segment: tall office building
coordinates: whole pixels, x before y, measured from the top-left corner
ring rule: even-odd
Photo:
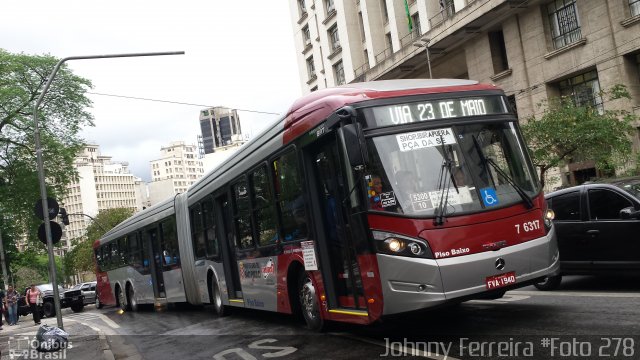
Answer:
[[[578,104],[591,104],[598,109],[623,109],[640,114],[640,0],[406,0],[289,0],[303,92],[354,82],[409,78],[461,78],[496,84],[505,91],[522,120],[542,112],[538,104],[558,95],[573,97]],[[591,160],[571,164],[557,174],[564,184],[580,183],[599,174]],[[615,84],[624,84],[630,92],[633,99],[603,100],[599,91],[612,88]],[[635,151],[640,150],[640,127],[633,139]]]
[[[186,192],[187,188],[191,185],[204,174],[203,165],[202,161],[198,158],[197,147],[193,144],[187,144],[183,141],[173,141],[167,146],[161,147],[161,155],[159,159],[153,160],[151,162],[152,181],[149,185],[149,198],[151,206],[177,194]]]
[[[202,145],[204,154],[210,154],[218,151],[218,149],[244,143],[239,117],[236,110],[219,107],[215,107],[200,111],[200,124],[202,135]]]
[[[140,179],[129,173],[127,162],[113,162],[111,156],[100,155],[99,146],[94,144],[87,144],[83,150],[75,159],[74,166],[78,174],[76,180],[67,186],[68,194],[61,202],[61,206],[65,208],[69,215],[69,225],[65,227],[62,240],[63,246],[55,251],[60,255],[71,249],[71,240],[80,239],[86,234],[86,229],[92,220],[88,216],[95,217],[101,210],[113,208],[129,208],[135,212],[141,210],[144,204],[140,202],[143,198],[137,189]]]

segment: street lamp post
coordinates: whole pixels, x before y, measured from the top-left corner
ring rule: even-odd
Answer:
[[[60,307],[59,291],[57,286],[56,271],[53,249],[47,197],[40,134],[37,118],[37,111],[56,74],[65,61],[73,60],[111,58],[134,57],[174,55],[179,55],[184,54],[184,50],[177,52],[132,53],[128,54],[93,55],[87,56],[75,56],[63,58],[57,63],[49,77],[33,108],[34,135],[37,166],[44,221],[45,233],[47,241],[47,247],[50,271],[50,278],[52,283],[54,302],[57,318],[57,323],[59,328],[63,329],[63,325]]]
[[[417,47],[424,47],[426,51],[428,68],[429,74],[429,79],[432,79],[432,74],[430,58],[429,44],[430,40],[429,38],[423,39],[425,38],[421,39],[421,42],[415,42],[413,45]]]

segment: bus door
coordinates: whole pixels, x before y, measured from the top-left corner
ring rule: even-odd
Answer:
[[[157,227],[147,229],[147,240],[149,244],[151,252],[151,257],[150,261],[154,295],[157,298],[164,298],[166,297],[163,273],[162,256],[163,258],[162,250],[160,244],[160,238],[158,235],[158,231]]]
[[[216,208],[215,213],[223,215],[214,217],[217,223],[218,238],[222,239],[220,242],[227,289],[230,301],[234,299],[242,299],[242,291],[235,252],[235,240],[234,229],[232,221],[232,208],[226,193],[217,197],[215,203]]]
[[[328,134],[328,139],[313,147],[307,155],[307,162],[313,169],[307,169],[312,174],[310,187],[315,206],[313,206],[315,214],[314,218],[323,220],[316,227],[319,241],[317,245],[320,256],[320,261],[323,277],[332,280],[324,282],[329,299],[329,307],[348,308],[366,310],[366,305],[364,301],[361,277],[349,226],[349,210],[344,201],[349,192],[343,172],[343,166],[340,158],[335,134]]]

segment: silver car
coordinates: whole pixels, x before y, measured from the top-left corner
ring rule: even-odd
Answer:
[[[95,303],[96,299],[96,287],[97,281],[92,281],[94,282],[87,282],[78,284],[73,287],[72,290],[75,290],[80,289],[82,293],[84,296],[84,304],[91,304]]]

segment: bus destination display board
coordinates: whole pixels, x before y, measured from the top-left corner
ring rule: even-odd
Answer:
[[[372,109],[375,121],[373,125],[377,127],[406,124],[416,122],[460,117],[492,115],[497,114],[507,114],[508,110],[503,96],[484,96],[483,97],[461,98],[409,103],[378,107]]]

